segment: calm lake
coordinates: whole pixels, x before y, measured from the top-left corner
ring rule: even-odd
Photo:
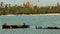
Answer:
[[[60,16],[0,16],[0,34],[60,34],[60,30],[56,29],[58,30],[54,29],[50,30],[52,29],[35,29],[35,26],[41,26],[45,27],[50,26],[55,26],[60,27]],[[2,25],[5,23],[10,24],[21,24],[25,23],[31,26],[29,27],[31,28],[23,29],[2,29]]]

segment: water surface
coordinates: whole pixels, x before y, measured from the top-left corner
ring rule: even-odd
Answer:
[[[42,27],[51,26],[55,26],[60,27],[60,16],[0,16],[0,34],[60,34],[60,30],[56,30],[54,28],[53,30],[49,29],[35,29],[35,26],[44,26]],[[5,23],[10,24],[21,24],[25,23],[29,25],[30,25],[31,28],[23,29],[2,29],[2,25]]]

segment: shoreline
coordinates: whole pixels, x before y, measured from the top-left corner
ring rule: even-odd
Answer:
[[[5,15],[0,15],[3,16],[59,16],[60,14],[60,13],[54,13],[52,14],[28,14],[30,15],[26,14],[22,14],[16,15],[11,14]]]

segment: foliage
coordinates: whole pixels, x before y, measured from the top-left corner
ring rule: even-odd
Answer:
[[[18,5],[13,6],[9,6],[11,5],[10,3],[8,7],[8,5],[5,5],[4,9],[3,7],[1,7],[3,4],[1,4],[0,8],[0,15],[4,15],[11,14],[17,15],[20,14],[42,14],[55,13],[60,13],[60,6],[54,6],[48,7],[50,6],[46,7],[41,7],[39,8],[35,6],[32,8],[26,7],[22,6],[24,7],[20,6],[16,6]]]

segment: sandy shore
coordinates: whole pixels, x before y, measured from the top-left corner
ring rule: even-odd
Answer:
[[[56,16],[60,15],[59,13],[54,13],[56,14],[33,14],[25,15],[27,14],[18,15],[14,15],[10,14],[6,15],[0,15],[3,16]]]

